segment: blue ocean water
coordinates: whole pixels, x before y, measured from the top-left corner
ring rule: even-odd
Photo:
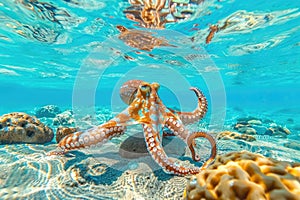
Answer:
[[[295,0],[258,1],[250,2],[240,0],[216,1],[203,1],[189,19],[167,24],[164,30],[149,29],[138,26],[136,22],[129,20],[122,11],[131,5],[128,1],[96,0],[87,1],[69,0],[57,1],[5,0],[0,2],[0,92],[0,115],[12,112],[25,112],[33,114],[36,109],[46,105],[56,105],[61,108],[72,109],[83,107],[93,107],[84,114],[94,114],[97,109],[106,108],[113,113],[117,113],[127,107],[118,96],[120,85],[131,78],[161,83],[160,96],[165,104],[185,110],[192,110],[196,105],[196,99],[188,88],[192,86],[200,88],[208,98],[209,111],[205,119],[208,124],[206,128],[214,130],[222,130],[232,126],[237,118],[251,116],[262,119],[269,119],[280,125],[288,128],[291,132],[290,138],[298,142],[300,137],[300,23],[300,2]],[[118,24],[130,29],[152,32],[153,36],[163,38],[175,47],[156,47],[150,52],[128,46],[118,37],[120,33],[116,27]],[[216,32],[210,43],[206,44],[206,38],[209,34],[211,25],[217,25],[224,28]],[[43,151],[43,147],[26,147],[31,150]],[[11,198],[30,198],[24,194],[16,193],[20,194]],[[7,192],[0,192],[8,198]],[[81,198],[95,198],[88,195]],[[43,168],[41,163],[36,169]],[[35,197],[40,198],[44,195],[40,194]]]

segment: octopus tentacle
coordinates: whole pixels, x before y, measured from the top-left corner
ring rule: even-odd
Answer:
[[[199,161],[200,159],[200,157],[199,156],[195,154],[194,146],[188,144],[187,139],[189,135],[189,133],[185,128],[183,124],[180,120],[176,119],[175,116],[173,117],[168,117],[164,123],[166,128],[168,128],[171,132],[172,133],[163,131],[163,136],[172,136],[172,134],[173,132],[173,136],[177,136],[185,142],[189,148],[192,154],[192,157],[194,161]]]
[[[180,175],[196,174],[199,173],[200,169],[198,168],[188,168],[176,164],[167,156],[160,143],[159,136],[158,132],[154,131],[151,125],[144,124],[143,126],[145,139],[148,150],[150,153],[153,159],[164,169],[168,172]]]
[[[166,128],[167,128],[172,132],[173,132],[175,136],[179,136],[181,139],[185,141],[188,135],[188,131],[186,131],[184,126],[181,121],[177,119],[174,117],[170,117],[166,119],[165,123],[164,123]]]
[[[200,157],[195,153],[194,146],[194,142],[195,138],[201,137],[205,138],[210,142],[211,146],[211,154],[209,158],[203,165],[201,168],[203,169],[212,164],[215,159],[215,158],[217,154],[217,148],[215,140],[211,135],[205,132],[195,132],[191,134],[190,134],[187,139],[187,145],[188,145],[190,150],[192,154],[192,158],[195,160],[200,160]]]
[[[61,155],[67,152],[67,151],[79,149],[97,145],[98,146],[115,136],[122,135],[125,131],[127,126],[134,124],[138,124],[138,122],[134,120],[130,114],[130,107],[129,107],[109,121],[99,126],[91,128],[85,131],[79,131],[72,134],[66,136],[59,142],[58,146],[58,150],[49,153],[49,155]]]
[[[196,109],[194,111],[190,112],[184,112],[176,111],[172,109],[168,108],[170,111],[178,115],[181,120],[184,124],[190,124],[198,121],[203,118],[207,111],[207,104],[208,106],[207,100],[203,93],[197,88],[195,87],[191,87],[190,90],[194,91],[197,96],[198,100],[198,105]]]
[[[61,140],[58,145],[58,150],[49,153],[49,155],[61,155],[67,152],[67,151],[85,148],[96,146],[100,146],[108,140],[115,136],[117,136],[123,134],[126,128],[123,126],[111,126],[111,121],[100,126],[94,127],[85,131],[81,131],[68,135]]]
[[[189,134],[189,131],[185,129],[185,128],[182,122],[174,117],[170,117],[166,119],[165,123],[165,127],[169,129],[171,132],[171,133],[167,132],[165,132],[164,131],[163,136],[172,136],[172,134],[172,132],[174,136],[177,136],[182,139],[186,143],[190,150],[194,161],[200,161],[200,157],[199,155],[195,153],[194,145],[194,139],[199,137],[203,137],[207,139],[210,143],[212,147],[211,157],[217,153],[213,152],[216,150],[216,143],[213,137],[210,135],[204,132],[198,132]]]

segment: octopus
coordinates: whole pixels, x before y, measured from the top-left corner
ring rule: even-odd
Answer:
[[[123,26],[119,25],[116,25],[117,29],[121,32],[119,36],[119,39],[123,40],[127,45],[138,49],[148,51],[152,51],[153,48],[157,46],[169,46],[176,47],[176,46],[168,44],[168,43],[166,40],[158,38],[152,36],[152,33],[144,31],[134,30],[130,30]]]
[[[204,95],[198,88],[194,87],[189,88],[196,94],[198,100],[198,104],[195,110],[191,112],[184,112],[173,110],[165,106],[158,95],[160,85],[156,82],[150,83],[140,80],[129,80],[122,85],[120,91],[121,98],[128,106],[125,110],[115,116],[114,118],[103,124],[84,131],[79,131],[72,134],[68,135],[61,140],[58,145],[58,149],[49,153],[49,155],[62,155],[69,151],[88,147],[99,146],[113,137],[123,134],[128,126],[136,124],[141,124],[148,152],[155,161],[168,173],[172,173],[178,175],[185,175],[196,174],[214,162],[217,152],[216,142],[211,135],[203,131],[191,132],[184,125],[196,122],[203,118],[207,111],[207,101]],[[211,152],[209,157],[201,167],[186,167],[168,157],[164,150],[161,142],[162,138],[168,136],[176,136],[180,138],[186,143],[190,150],[192,158],[196,162],[200,161],[200,157],[195,151],[195,139],[200,137],[208,140],[211,146]]]

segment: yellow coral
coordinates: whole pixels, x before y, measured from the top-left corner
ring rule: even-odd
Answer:
[[[256,139],[256,138],[250,135],[237,133],[235,132],[228,131],[224,131],[219,133],[218,132],[217,138],[218,140],[223,139],[223,140],[238,139],[247,141],[252,142],[250,141],[255,141]]]
[[[40,144],[45,143],[51,141],[54,135],[52,129],[45,125],[34,116],[31,116],[25,113],[19,112],[10,113],[0,116],[0,144],[23,143],[36,143]]]
[[[296,163],[292,164],[287,162],[278,161],[248,152],[244,151],[242,152],[235,152],[220,156],[216,159],[215,163],[194,177],[188,184],[184,193],[184,199],[194,200],[198,199],[202,199],[217,200],[215,199],[234,200],[244,199],[249,200],[261,200],[265,199],[270,200],[300,200],[300,163]]]

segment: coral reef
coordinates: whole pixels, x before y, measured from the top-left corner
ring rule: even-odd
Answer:
[[[77,129],[79,128],[69,127],[59,127],[58,129],[57,127],[56,136],[56,142],[59,143],[61,139],[68,135],[73,133],[79,130]]]
[[[285,127],[280,126],[273,123],[272,123],[268,129],[266,133],[267,134],[269,134],[275,136],[281,137],[285,137],[291,133],[290,130]]]
[[[241,133],[244,133],[252,135],[257,135],[255,134],[262,135],[269,135],[277,137],[281,137],[284,138],[291,133],[289,129],[285,127],[278,125],[272,121],[270,120],[265,120],[263,121],[257,118],[252,117],[248,117],[246,118],[242,118],[238,119],[236,124],[234,125],[234,129]]]
[[[0,117],[0,144],[23,143],[36,143],[40,144],[44,143],[49,142],[53,139],[54,134],[52,129],[46,126],[42,123],[35,117],[29,115],[25,113],[20,113],[17,112],[13,113],[6,114]]]
[[[36,111],[36,117],[40,118],[45,117],[50,118],[54,118],[57,114],[61,113],[60,109],[58,109],[60,108],[54,105],[47,105],[45,106],[44,106],[40,108]]]
[[[226,154],[227,155],[218,156],[214,164],[209,167],[205,170],[196,175],[196,177],[189,182],[184,193],[184,199],[225,199],[245,199],[249,200],[278,199],[300,200],[300,163],[291,163],[279,161],[248,152],[243,151],[241,152],[234,152]]]
[[[65,111],[64,112],[57,115],[56,116],[53,120],[53,125],[63,125],[61,126],[70,125],[74,125],[75,121],[73,117],[73,112],[69,110]]]
[[[224,131],[217,134],[217,140],[224,139],[222,140],[238,139],[247,141],[251,142],[256,140],[256,138],[251,135],[236,133],[238,132]]]

